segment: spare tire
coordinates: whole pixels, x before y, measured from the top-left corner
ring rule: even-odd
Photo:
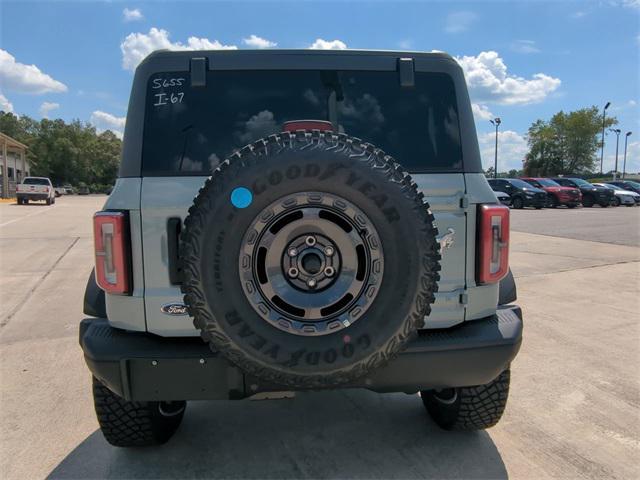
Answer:
[[[205,184],[189,210],[180,242],[184,276],[182,287],[186,306],[204,340],[244,371],[272,383],[303,388],[328,387],[355,380],[380,367],[396,355],[423,324],[437,289],[440,254],[432,213],[409,175],[389,156],[373,146],[343,134],[302,130],[269,136],[243,148],[222,163]]]

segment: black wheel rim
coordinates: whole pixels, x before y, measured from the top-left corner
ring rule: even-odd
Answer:
[[[281,330],[301,336],[316,336],[330,334],[348,327],[362,317],[377,296],[382,279],[384,267],[383,251],[379,235],[369,218],[354,204],[336,195],[316,192],[301,192],[284,197],[272,203],[254,219],[243,238],[239,258],[239,273],[243,290],[251,306],[264,320]]]

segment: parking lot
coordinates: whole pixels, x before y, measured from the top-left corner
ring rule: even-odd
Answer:
[[[167,445],[154,449],[116,449],[108,445],[98,430],[90,395],[90,377],[76,339],[85,283],[92,266],[91,214],[102,206],[105,196],[61,197],[54,206],[0,204],[0,394],[0,477],[7,479],[40,478],[480,478],[607,477],[636,478],[640,477],[640,362],[639,290],[640,280],[640,208],[512,211],[511,265],[518,282],[518,301],[525,315],[525,340],[512,368],[511,395],[504,418],[495,428],[475,434],[442,432],[428,418],[417,396],[350,391],[299,394],[293,399],[267,401],[191,402],[180,430]]]

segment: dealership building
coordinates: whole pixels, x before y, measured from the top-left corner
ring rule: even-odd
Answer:
[[[0,194],[2,198],[9,198],[15,196],[16,184],[21,182],[22,179],[30,175],[31,168],[26,156],[27,146],[20,142],[5,134],[0,131]]]

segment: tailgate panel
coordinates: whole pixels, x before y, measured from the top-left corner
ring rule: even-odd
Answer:
[[[166,336],[191,336],[197,334],[190,317],[168,315],[161,311],[163,305],[182,302],[182,295],[178,286],[171,284],[169,276],[168,232],[167,223],[172,216],[184,219],[199,189],[204,184],[206,177],[184,177],[146,177],[142,179],[141,206],[141,217],[144,263],[145,293],[144,298],[148,331]],[[464,194],[464,176],[460,174],[422,174],[413,176],[430,204],[441,236],[452,231],[453,243],[445,250],[441,264],[439,288],[431,315],[425,319],[425,328],[442,328],[464,321],[465,307],[460,300],[465,287],[466,229],[466,214],[460,202]]]

